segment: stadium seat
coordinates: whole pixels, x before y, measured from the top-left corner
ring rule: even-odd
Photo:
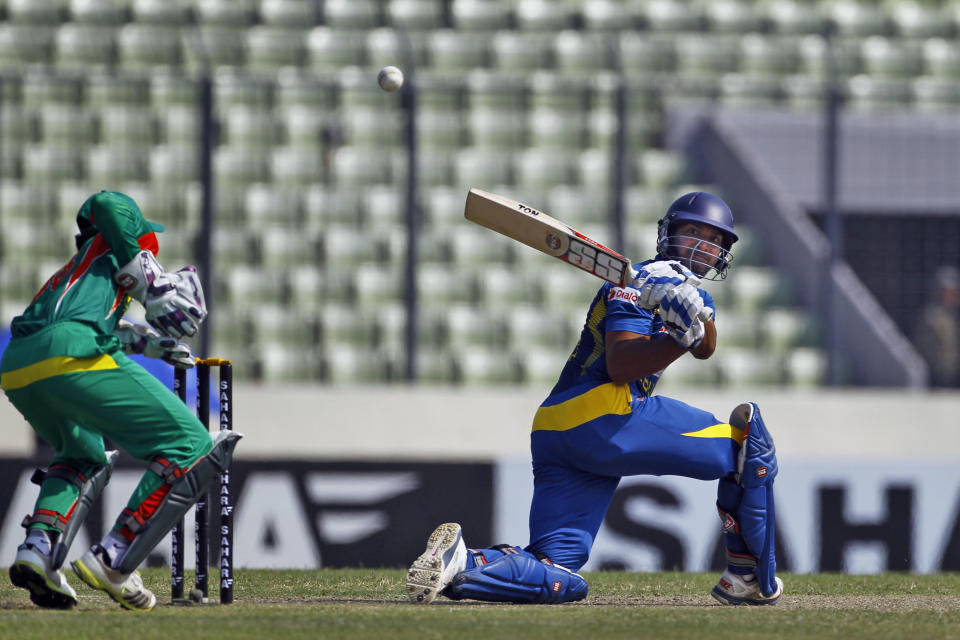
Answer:
[[[389,0],[385,9],[386,20],[394,27],[408,31],[437,29],[443,26],[444,16],[444,2],[440,0]]]
[[[271,112],[266,109],[240,104],[233,106],[225,106],[220,109],[222,113],[220,143],[248,149],[252,153],[262,153],[268,150],[279,138]]]
[[[529,95],[529,108],[546,108],[562,110],[574,117],[581,117],[589,105],[589,100],[593,89],[590,76],[572,75],[544,71],[531,74],[528,79]]]
[[[738,266],[734,277],[723,284],[731,291],[734,304],[738,310],[747,311],[753,311],[776,304],[789,304],[792,296],[791,288],[781,275],[769,267],[758,267]]]
[[[294,308],[304,310],[315,310],[326,304],[332,304],[336,296],[331,296],[330,300],[325,300],[325,275],[323,269],[313,264],[291,264],[284,271],[284,286],[287,293],[287,301]]]
[[[509,263],[512,258],[515,243],[506,238],[499,237],[491,234],[489,230],[474,224],[465,225],[449,238],[448,244],[452,264],[459,268],[469,269],[473,267],[481,270],[485,269],[490,265],[500,265]]]
[[[862,43],[861,54],[864,72],[874,77],[889,78],[912,78],[921,73],[923,62],[921,45],[915,42],[878,36],[871,36],[864,39]]]
[[[557,70],[563,73],[589,73],[610,68],[610,63],[609,59],[611,51],[610,38],[606,33],[577,30],[563,30],[556,35],[553,42],[553,53]]]
[[[551,347],[567,354],[571,350],[575,340],[566,317],[559,309],[531,304],[530,299],[503,309],[509,347],[516,352],[521,352],[527,347]],[[554,376],[559,375],[559,368],[555,371]],[[582,306],[585,313],[586,303]]]
[[[559,3],[548,0],[517,0],[514,6],[514,15],[517,28],[522,31],[549,33],[555,33],[573,27],[576,19],[574,6],[567,3]]]
[[[61,23],[67,16],[68,3],[63,0],[8,0],[4,3],[6,7],[6,13],[10,21],[16,23],[51,24]]]
[[[551,215],[576,228],[587,225],[603,224],[607,221],[609,193],[607,189],[565,184],[553,186],[548,192],[547,199],[543,207]]]
[[[742,34],[763,30],[763,18],[759,4],[745,0],[714,0],[704,5],[705,18],[709,31],[716,33],[731,33]]]
[[[183,76],[182,74],[162,70],[152,72],[149,77],[150,89],[150,103],[157,110],[161,112],[174,105],[197,108],[200,101],[200,84],[196,79]]]
[[[270,183],[256,183],[246,186],[244,196],[244,222],[254,230],[266,227],[280,227],[295,228],[307,234],[312,229],[304,229],[302,224],[303,216],[301,209],[302,205],[300,190],[281,185]]]
[[[542,387],[549,389],[555,384],[566,361],[569,356],[568,350],[559,348],[555,345],[547,347],[536,347],[526,346],[514,354],[519,363],[523,384]]]
[[[214,24],[201,24],[187,32],[187,36],[183,38],[184,65],[189,69],[203,72],[219,67],[244,66],[247,60],[246,31],[243,27],[212,23]]]
[[[88,148],[86,155],[86,177],[89,183],[97,188],[119,190],[120,185],[126,181],[139,181],[148,179],[148,153],[145,146],[135,147],[119,147],[103,145],[95,145]]]
[[[31,144],[24,147],[22,152],[23,180],[29,183],[54,183],[61,180],[76,180],[82,178],[82,160],[80,150],[76,147],[66,147],[58,145],[38,144]]]
[[[344,144],[353,146],[385,149],[399,147],[405,133],[404,120],[399,112],[375,107],[358,107],[340,113],[340,123],[342,128]]]
[[[479,106],[471,109],[465,114],[470,143],[477,148],[488,149],[514,149],[525,146],[528,122],[527,112],[521,109],[498,108]]]
[[[442,109],[424,108],[419,111],[416,125],[417,141],[420,148],[427,150],[440,150],[453,151],[465,145],[465,137],[462,114],[458,111]]]
[[[812,3],[805,0],[772,0],[761,7],[765,12],[767,21],[771,24],[774,31],[783,34],[817,34],[822,33],[825,18],[818,3]]]
[[[288,27],[310,27],[317,23],[319,16],[318,9],[320,4],[298,0],[259,0],[259,15],[264,24]]]
[[[786,102],[794,109],[803,110],[821,109],[826,95],[826,80],[820,77],[798,74],[785,77],[782,85]]]
[[[844,38],[835,38],[833,44],[833,52],[835,69],[838,75],[849,76],[859,73],[862,67],[861,56],[861,41],[857,38],[848,37]],[[821,77],[826,76],[825,57],[825,42],[822,36],[810,34],[801,38],[799,49],[801,60],[800,72]]]
[[[467,105],[472,108],[484,107],[508,109],[520,109],[526,107],[527,81],[527,76],[523,74],[493,71],[484,69],[474,69],[467,74]]]
[[[506,343],[506,328],[502,318],[497,314],[486,308],[460,304],[456,304],[447,307],[444,312],[444,324],[446,339],[445,347],[457,352],[465,348],[482,347],[497,351],[502,351]]]
[[[382,109],[398,106],[396,94],[389,94],[380,89],[375,80],[375,75],[369,70],[357,67],[347,67],[340,70],[338,77],[340,102],[339,106],[343,114],[358,108],[378,108]]]
[[[642,179],[640,183],[652,188],[668,189],[674,187],[682,181],[686,171],[685,164],[682,157],[677,152],[658,149],[646,149],[639,154],[638,161],[638,168]]]
[[[118,28],[117,39],[118,57],[122,69],[126,71],[142,71],[159,67],[174,69],[179,68],[183,61],[180,33],[176,27],[133,23],[128,23]]]
[[[910,103],[912,96],[912,88],[909,80],[901,79],[875,77],[861,74],[851,77],[847,83],[845,105],[854,110],[864,112],[876,112],[903,108]]]
[[[945,7],[939,4],[932,4],[915,0],[902,0],[888,4],[887,10],[895,32],[902,37],[915,38],[949,37],[952,33],[950,16]]]
[[[268,79],[263,77],[250,75],[241,70],[226,68],[221,68],[216,71],[213,81],[214,105],[219,115],[235,107],[246,107],[256,109],[269,110],[272,106],[272,82]]]
[[[120,145],[144,147],[154,143],[156,139],[156,125],[153,118],[153,114],[147,107],[117,106],[106,106],[98,111],[100,142],[110,145]]]
[[[725,105],[740,107],[767,107],[779,103],[783,96],[780,79],[775,76],[748,75],[739,73],[729,73],[722,76],[720,84],[720,102]]]
[[[418,381],[422,383],[437,384],[451,384],[455,377],[455,366],[453,354],[446,351],[420,350],[416,357],[416,369]]]
[[[54,27],[43,25],[35,25],[8,23],[0,23],[0,63],[5,68],[43,68],[51,61],[55,34]]]
[[[86,23],[111,26],[121,24],[129,19],[130,0],[109,1],[105,0],[69,0],[68,17],[73,23]],[[174,4],[167,1],[165,4]]]
[[[430,264],[423,264],[418,268],[416,276],[417,293],[419,302],[426,308],[443,308],[455,303],[473,303],[476,293],[476,289],[474,269],[468,267],[454,268],[448,265]]]
[[[170,187],[181,186],[198,179],[199,173],[199,160],[195,148],[190,146],[171,145],[156,145],[151,148],[149,162],[151,184],[157,187]]]
[[[40,107],[37,119],[40,140],[46,143],[65,145],[80,145],[92,142],[96,133],[95,120],[92,111],[84,107],[78,107],[62,104],[52,103]]]
[[[823,386],[827,379],[827,357],[821,349],[805,347],[791,350],[786,356],[784,366],[786,373],[786,381],[790,386],[799,388]]]
[[[427,45],[430,66],[434,71],[461,72],[474,68],[488,66],[488,50],[490,38],[489,34],[449,29],[439,29],[429,33]]]
[[[378,262],[383,257],[383,247],[358,231],[355,227],[331,224],[323,228],[320,238],[320,245],[323,262],[328,268],[346,268],[357,267],[366,263],[370,264]]]
[[[110,67],[115,61],[115,28],[78,23],[65,23],[57,29],[53,44],[53,59],[58,69],[67,70],[83,70],[87,72]]]
[[[417,69],[426,68],[429,62],[428,47],[429,30],[412,32],[407,32],[400,29],[388,27],[381,27],[367,31],[365,37],[365,49],[367,63],[371,69],[377,69],[389,65],[405,68],[412,67]]]
[[[455,364],[458,382],[467,385],[497,385],[502,386],[514,384],[520,381],[522,373],[518,364],[511,354],[482,347],[471,347],[462,349],[454,352]]]
[[[506,264],[488,264],[476,273],[479,303],[486,308],[498,310],[502,312],[524,305],[538,305],[542,299],[541,285],[534,272],[517,268]],[[536,253],[532,248],[521,247],[521,250]]]
[[[337,102],[334,79],[330,78],[320,78],[305,67],[300,69],[281,68],[276,74],[273,90],[274,106],[280,108],[300,107],[313,109],[323,114],[331,112],[336,108]]]
[[[718,348],[713,357],[717,360],[723,385],[730,387],[759,386],[775,386],[783,383],[784,374],[777,358],[764,351],[746,348],[731,347]]]
[[[721,365],[717,357],[706,360],[697,360],[688,355],[684,355],[670,364],[664,373],[656,388],[657,395],[670,394],[675,389],[711,387],[716,387],[721,383],[722,377]]]
[[[298,345],[290,345],[273,342],[266,342],[256,346],[255,357],[260,375],[260,379],[264,382],[306,382],[316,380],[319,376],[320,365],[315,350]]]
[[[362,66],[365,62],[365,40],[363,31],[352,29],[341,29],[323,25],[314,27],[307,35],[306,44],[306,63],[309,69],[319,72],[330,72],[335,71],[345,66]]]
[[[390,183],[392,165],[390,157],[383,154],[381,150],[368,147],[342,146],[333,151],[331,162],[332,177],[337,185],[348,185],[353,186]]]
[[[564,309],[573,309],[585,311],[602,284],[600,280],[584,272],[571,268],[561,269],[547,269],[541,275],[543,280],[542,289],[545,307],[549,309],[556,309],[559,313]],[[580,231],[592,237],[604,237],[588,227]]]
[[[292,264],[319,264],[319,243],[313,232],[291,227],[282,227],[270,226],[262,228],[254,228],[259,245],[261,263],[268,268],[282,269]]]
[[[182,0],[127,0],[130,5],[133,21],[141,23],[160,24],[175,26],[183,26],[189,23],[190,17],[190,7],[186,1]]]
[[[584,28],[588,30],[594,30],[600,32],[607,32],[632,28],[632,17],[626,3],[615,0],[584,0],[581,4],[581,15]]]
[[[610,149],[585,149],[578,154],[576,161],[576,169],[577,181],[582,187],[598,190],[609,188],[615,178],[615,170],[613,154]],[[629,163],[629,159],[625,160]]]
[[[173,105],[158,113],[158,139],[164,144],[175,146],[199,149],[199,145],[201,138],[201,128],[200,115],[196,108],[182,105]]]
[[[765,310],[760,319],[760,326],[763,344],[764,348],[774,353],[783,354],[795,348],[813,346],[818,342],[818,329],[810,315],[801,309],[789,307],[774,307]]]
[[[218,24],[244,26],[253,24],[256,18],[257,5],[256,0],[194,0],[194,12],[198,23],[204,24]]]
[[[370,29],[383,25],[383,17],[381,13],[381,3],[376,0],[325,0],[324,5],[323,23],[332,27],[358,29]]]
[[[269,169],[268,173],[275,184],[299,187],[306,186],[321,181],[324,177],[324,169],[319,150],[306,147],[294,146],[277,146],[268,151],[267,158]],[[342,159],[337,170],[341,181],[345,180],[344,176],[349,175]]]
[[[324,141],[324,134],[330,114],[318,106],[314,106],[293,104],[293,105],[277,107],[273,113],[273,118],[279,130],[277,135],[287,146],[309,150],[319,153]]]
[[[511,13],[511,7],[509,3],[503,0],[450,0],[449,8],[451,20],[455,29],[459,31],[477,31],[488,32],[510,27]]]
[[[638,76],[642,77],[653,73],[664,72],[672,72],[676,69],[677,57],[675,39],[669,35],[653,31],[637,32],[629,30],[624,30],[618,35],[619,55],[620,64],[625,74],[629,76]]]
[[[491,190],[493,185],[512,182],[513,174],[513,168],[510,156],[495,150],[473,147],[465,147],[458,152],[454,159],[454,186],[461,189],[464,194],[470,187],[477,187],[482,189]]]
[[[960,80],[960,44],[955,41],[941,38],[929,38],[924,41],[923,48],[924,71],[932,77],[953,80]]]
[[[938,78],[930,76],[921,76],[914,79],[912,84],[914,108],[921,112],[931,112],[948,113],[955,112],[960,105],[960,81]]]
[[[739,63],[740,47],[739,37],[725,34],[714,35],[696,34],[684,34],[677,37],[676,41],[677,61],[677,72],[682,75],[696,76],[713,74],[734,71]]]
[[[885,35],[888,31],[888,26],[886,14],[884,8],[873,2],[868,2],[864,0],[829,0],[823,4],[828,19],[836,29],[839,34],[860,37],[872,35]]]
[[[701,30],[704,25],[703,8],[699,5],[693,5],[683,0],[648,0],[645,2],[636,4],[636,19],[650,31],[667,33],[676,32],[689,32]]]
[[[23,144],[33,141],[35,137],[35,123],[31,113],[19,105],[8,105],[0,109],[0,139],[5,147],[19,149]]]
[[[799,65],[799,40],[796,36],[780,35],[763,35],[755,33],[745,34],[740,43],[738,71],[746,75],[778,75],[794,73]]]
[[[269,177],[267,160],[257,153],[252,153],[244,147],[220,146],[214,150],[212,161],[212,172],[218,186],[245,185],[253,182],[264,181]]]
[[[253,306],[249,310],[251,341],[258,345],[277,344],[297,348],[308,352],[317,342],[319,334],[316,317],[312,312],[300,310],[283,304],[264,304]]]
[[[270,72],[286,66],[298,67],[302,64],[305,56],[307,31],[302,28],[268,25],[256,25],[251,27],[246,31],[247,65],[252,71]]]
[[[492,67],[498,69],[506,71],[532,71],[553,67],[553,49],[554,37],[550,34],[538,32],[529,32],[513,30],[501,30],[494,33],[490,41],[490,62]]]

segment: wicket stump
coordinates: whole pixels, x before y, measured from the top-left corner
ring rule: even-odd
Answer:
[[[196,413],[201,422],[209,431],[210,395],[210,370],[214,367],[219,369],[218,400],[220,430],[232,429],[232,397],[233,393],[231,361],[218,358],[196,358],[197,382]],[[219,599],[221,604],[230,604],[233,600],[233,506],[231,498],[229,468],[220,473],[218,502],[219,506],[219,526],[218,530],[219,548]],[[201,592],[203,602],[209,602],[209,516],[208,493],[195,503],[195,555],[196,561],[195,588]],[[174,602],[183,600],[184,588],[184,524],[183,519],[171,530],[172,542],[171,573],[171,597]],[[175,368],[174,391],[182,401],[186,402],[186,369]]]

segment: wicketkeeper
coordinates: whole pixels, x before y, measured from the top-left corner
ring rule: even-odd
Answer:
[[[0,384],[10,401],[56,453],[49,466],[33,475],[40,488],[34,511],[25,518],[26,538],[8,572],[13,585],[29,590],[31,600],[41,607],[69,609],[77,603],[76,593],[60,570],[76,534],[109,480],[117,451],[105,451],[104,436],[149,466],[111,530],[71,565],[79,578],[93,588],[104,591],[127,609],[152,609],[156,596],[144,586],[137,567],[230,461],[239,434],[222,430],[214,440],[196,417],[168,388],[124,354],[141,353],[183,368],[194,367],[194,356],[181,338],[194,335],[207,313],[202,289],[194,266],[167,273],[157,261],[159,225],[145,220],[137,204],[125,194],[102,191],[85,200],[77,215],[76,255],[46,282],[26,310],[11,323],[12,338],[0,362]],[[136,326],[121,320],[132,298],[141,302],[151,328]]]
[[[579,341],[550,394],[535,414],[531,436],[534,488],[529,521],[531,542],[525,547],[498,545],[491,548],[466,549],[458,523],[443,523],[432,532],[425,552],[410,566],[406,583],[408,595],[414,603],[431,603],[440,593],[448,598],[523,603],[563,603],[585,598],[589,586],[577,571],[586,563],[596,535],[622,476],[672,475],[719,481],[717,503],[727,548],[727,567],[711,594],[723,604],[769,605],[779,602],[784,584],[775,574],[773,481],[777,473],[776,450],[755,403],[737,405],[727,422],[675,399],[652,394],[664,368],[688,352],[698,359],[711,358],[716,347],[715,306],[711,295],[699,287],[701,279],[724,279],[731,262],[731,247],[737,240],[732,213],[725,202],[712,194],[695,191],[675,200],[658,224],[657,256],[636,266],[639,276],[629,288],[605,283],[591,303]]]

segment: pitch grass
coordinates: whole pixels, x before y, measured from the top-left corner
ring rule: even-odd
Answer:
[[[583,602],[557,606],[526,606],[440,600],[429,607],[409,605],[403,591],[404,571],[352,569],[305,571],[240,570],[236,576],[234,605],[226,606],[169,606],[168,571],[152,568],[143,572],[147,586],[155,591],[160,602],[153,612],[128,612],[68,574],[82,601],[75,610],[66,612],[41,610],[30,603],[26,592],[0,580],[0,638],[21,640],[150,639],[282,640],[328,638],[417,638],[494,639],[531,638],[586,640],[596,638],[721,639],[882,638],[960,638],[960,574],[923,575],[889,574],[876,576],[810,575],[784,575],[787,591],[777,607],[721,607],[708,595],[717,578],[715,574],[598,572],[584,574],[590,584],[590,596]]]

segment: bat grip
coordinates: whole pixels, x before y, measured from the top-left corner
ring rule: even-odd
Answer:
[[[708,322],[712,320],[714,315],[713,309],[709,307],[705,307],[699,312],[698,317],[702,322]]]

